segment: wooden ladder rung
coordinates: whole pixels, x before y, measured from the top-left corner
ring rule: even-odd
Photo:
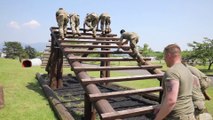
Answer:
[[[153,74],[151,75],[144,75],[130,76],[120,77],[116,77],[100,78],[96,78],[86,79],[82,79],[82,83],[85,84],[92,84],[99,83],[114,82],[128,81],[137,80],[151,79],[154,78],[162,78],[163,76],[163,74]]]
[[[91,101],[96,101],[101,99],[105,99],[115,97],[125,96],[138,94],[147,93],[153,92],[157,92],[162,90],[162,87],[153,87],[151,88],[140,89],[132,90],[118,91],[114,92],[102,93],[93,94],[89,94],[89,97]]]
[[[151,106],[148,106],[137,108],[130,109],[117,111],[113,112],[105,113],[103,113],[99,116],[101,116],[102,120],[111,120],[125,118],[135,116],[141,115],[152,112],[154,110],[155,106],[155,105]]]
[[[67,35],[66,38],[71,38],[84,39],[88,39],[101,40],[116,40],[116,41],[120,40],[120,38],[110,37],[98,37],[98,36],[95,38],[91,36],[83,36],[73,37],[73,35]]]
[[[131,51],[124,51],[120,52],[114,51],[108,51],[106,50],[100,51],[86,50],[73,50],[67,49],[69,50],[65,49],[64,52],[67,53],[88,53],[86,54],[92,53],[90,54],[94,53],[93,54],[95,53],[99,54],[97,53],[102,53],[115,54],[129,54],[133,52]]]
[[[78,40],[74,39],[74,41],[72,38],[71,40],[67,40],[59,41],[61,43],[69,43],[73,42],[80,43],[97,43],[95,44],[102,43],[112,43],[117,44],[120,42],[118,41],[110,41],[96,40],[86,40],[76,39]]]
[[[93,71],[108,70],[123,70],[138,69],[149,69],[160,68],[163,66],[157,65],[144,65],[140,66],[114,66],[116,67],[112,66],[108,66],[98,67],[100,66],[94,67],[74,67],[73,69],[77,71],[83,71],[81,70],[89,71]]]
[[[109,58],[111,57],[69,57],[69,60],[74,61],[136,61],[136,59],[130,58],[113,57]]]
[[[91,45],[87,44],[61,44],[61,47],[73,47],[86,48],[118,48],[118,45],[93,45],[89,44]],[[125,49],[129,48],[130,50],[130,46],[123,46],[120,48],[125,48]]]

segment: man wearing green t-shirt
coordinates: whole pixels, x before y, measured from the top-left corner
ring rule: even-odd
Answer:
[[[193,84],[192,86],[193,81],[193,77],[189,70],[181,63],[181,50],[179,46],[175,44],[171,44],[164,48],[164,58],[167,65],[169,67],[167,71],[165,72],[162,83],[163,89],[162,103],[157,107],[155,108],[154,112],[156,115],[155,120],[195,120],[194,115],[194,108],[192,100],[192,94]]]

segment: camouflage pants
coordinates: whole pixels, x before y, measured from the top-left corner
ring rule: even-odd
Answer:
[[[88,26],[86,27],[89,27],[89,30],[92,30],[94,38],[96,36],[96,32],[98,21],[98,16],[97,18],[91,21],[87,21],[84,23]]]
[[[72,19],[70,19],[70,24],[73,34],[77,34],[75,33],[79,34],[79,27],[80,23],[79,19],[70,18]]]
[[[132,56],[130,57],[137,58],[139,62],[141,58],[141,56],[137,48],[138,38],[132,38],[134,39],[130,40],[130,47],[133,52],[134,53],[130,55]]]
[[[198,101],[193,101],[194,103],[195,111],[194,115],[195,113],[195,116],[196,120],[212,120],[212,116],[208,113],[207,114],[207,110],[205,106],[205,101],[201,100],[196,100]]]
[[[182,115],[178,117],[168,117],[164,120],[196,120],[193,113],[186,115]]]
[[[63,35],[66,35],[67,31],[67,24],[69,21],[68,22],[68,17],[65,15],[62,14],[57,17],[57,21],[59,28],[60,37],[63,39],[65,36]]]
[[[110,27],[111,21],[110,22],[110,17],[102,17],[101,20],[101,30],[103,34],[105,33],[109,33],[111,31]]]

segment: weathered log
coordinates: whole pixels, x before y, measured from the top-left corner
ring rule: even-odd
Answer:
[[[0,109],[4,107],[4,97],[3,86],[0,85]]]
[[[54,91],[46,84],[45,83],[43,79],[39,73],[37,73],[36,78],[37,76],[37,80],[39,81],[39,83],[41,86],[45,94],[48,99],[49,102],[51,106],[54,110],[55,113],[60,120],[75,120],[68,111],[62,104],[54,93]]]

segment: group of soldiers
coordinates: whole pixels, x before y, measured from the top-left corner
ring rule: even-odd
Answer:
[[[87,14],[83,24],[83,29],[84,33],[87,31],[92,31],[94,39],[95,37],[96,39],[96,30],[98,30],[98,26],[99,22],[100,22],[102,35],[109,34],[111,31],[110,25],[111,23],[110,15],[107,13],[102,13],[99,17],[96,13],[92,12],[94,13],[89,13]],[[68,14],[63,8],[59,8],[59,9],[56,13],[56,19],[59,27],[59,31],[61,39],[64,40],[65,37],[67,32],[67,25],[70,18],[70,24],[73,34],[74,38],[77,34],[77,36],[81,36],[80,31],[79,33],[80,17],[78,14],[74,13]],[[133,52],[134,53],[130,55],[134,58],[137,58],[139,65],[142,65],[144,61],[143,60],[137,48],[137,44],[139,40],[139,36],[134,32],[127,32],[123,29],[120,31],[121,35],[120,40],[121,38],[120,44],[119,42],[117,51],[119,52],[121,48],[124,44],[128,44],[128,42],[129,42],[131,49]],[[85,29],[86,27],[86,26],[90,29]],[[124,42],[122,41],[125,40]]]
[[[67,25],[70,19],[70,25],[74,36],[81,36],[80,31],[79,33],[80,17],[77,13],[73,13],[69,14],[62,8],[58,8],[60,9],[56,12],[56,19],[59,27],[59,31],[61,39],[64,39],[66,35],[67,31]],[[85,18],[85,22],[84,20],[83,26],[84,34],[87,31],[91,31],[93,32],[93,36],[95,39],[96,35],[96,30],[98,29],[98,25],[100,21],[101,26],[101,30],[103,35],[107,34],[111,32],[110,23],[111,25],[110,15],[107,13],[103,13],[99,16],[95,13],[87,13],[86,17]],[[86,25],[89,29],[85,29]]]

